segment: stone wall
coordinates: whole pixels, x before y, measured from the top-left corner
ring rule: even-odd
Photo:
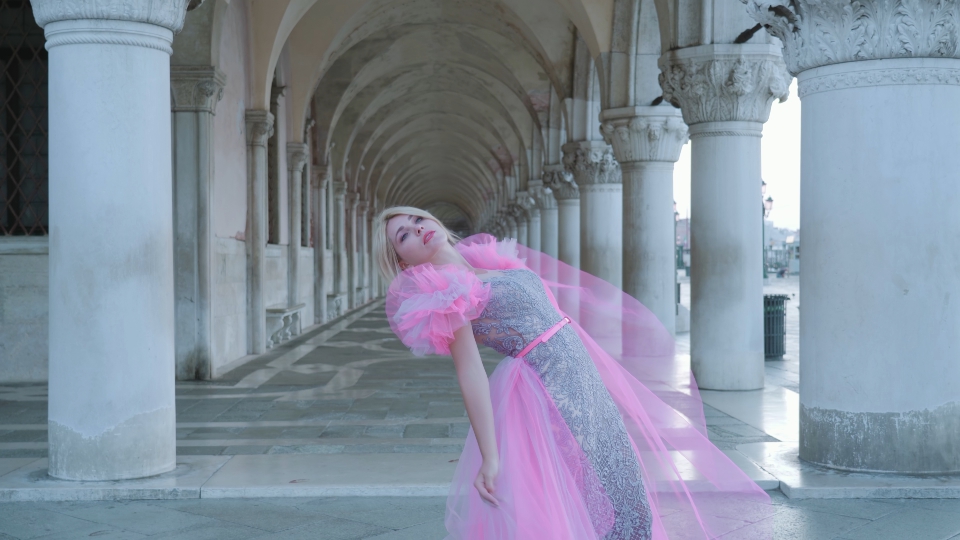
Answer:
[[[31,238],[7,237],[0,239],[0,383],[11,382],[42,382],[48,379],[48,301],[49,297],[48,266],[48,238]]]
[[[232,238],[217,238],[215,245],[214,291],[213,300],[213,335],[212,372],[217,373],[219,368],[247,354],[246,317],[246,258],[245,243]]]

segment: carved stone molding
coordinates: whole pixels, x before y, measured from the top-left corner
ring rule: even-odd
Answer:
[[[784,102],[789,94],[790,75],[787,71],[777,47],[773,45],[722,45],[718,44],[673,50],[659,58],[661,73],[659,77],[665,100],[680,106],[685,123],[689,125],[706,122],[744,121],[764,123],[768,118],[773,98]]]
[[[346,194],[346,182],[338,181],[332,181],[332,188],[334,197],[339,198],[344,198]]]
[[[537,210],[543,210],[556,208],[557,204],[551,189],[543,184],[545,183],[541,180],[532,179],[528,181],[528,191],[536,206]],[[555,167],[562,169],[562,165],[555,165]],[[546,171],[542,174],[546,175]]]
[[[955,59],[924,59],[924,67],[917,67],[917,59],[885,59],[881,61],[864,61],[826,66],[813,70],[808,70],[798,75],[798,93],[801,98],[811,94],[841,89],[876,86],[907,85],[960,85],[960,65]]]
[[[532,217],[534,211],[539,212],[536,202],[532,195],[532,191],[535,187],[532,181],[528,181],[528,191],[519,191],[516,195],[516,204],[522,208],[526,213],[528,217]],[[541,184],[538,180],[536,184]]]
[[[225,75],[212,66],[171,66],[172,112],[206,112],[214,114],[218,102],[222,99],[225,82]]]
[[[253,109],[246,111],[245,121],[247,144],[251,146],[261,146],[266,147],[267,140],[273,135],[274,127],[274,117],[269,111]]]
[[[601,111],[602,131],[605,141],[612,146],[615,156],[620,163],[626,163],[642,161],[653,161],[676,162],[679,158],[682,147],[688,140],[688,130],[679,111],[669,106],[665,107],[633,107]]]
[[[506,211],[512,218],[519,223],[528,219],[528,214],[526,209],[522,205],[517,202],[513,202],[507,207]]]
[[[783,42],[785,63],[794,75],[806,70],[825,65],[864,60],[913,57],[960,58],[960,5],[954,0],[742,0],[752,18],[763,24],[769,25],[768,31]]]
[[[287,143],[287,165],[289,170],[302,172],[307,161],[308,155],[308,148],[306,144],[302,143]]]
[[[552,193],[556,200],[579,199],[579,189],[574,179],[572,174],[561,166],[556,165],[544,167],[543,178],[544,184]]]
[[[623,181],[620,166],[613,153],[613,149],[606,143],[599,141],[581,141],[566,144],[561,148],[564,154],[563,161],[565,168],[572,173],[574,179],[581,188],[588,185],[603,184],[619,184]]]
[[[145,23],[164,27],[176,33],[182,29],[189,0],[31,0],[34,16],[38,25],[44,27],[49,23],[67,20],[102,19]]]

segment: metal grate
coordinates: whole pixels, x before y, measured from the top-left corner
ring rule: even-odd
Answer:
[[[44,32],[35,22],[30,4],[25,0],[0,0],[0,64],[2,71],[0,78],[0,236],[40,236],[48,234],[48,149],[47,52],[44,48]]]

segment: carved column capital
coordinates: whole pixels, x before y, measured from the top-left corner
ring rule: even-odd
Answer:
[[[304,143],[287,143],[287,164],[289,170],[294,171],[302,172],[306,163],[308,156],[308,146]]]
[[[602,141],[581,141],[564,144],[562,148],[564,166],[571,173],[578,186],[583,189],[587,186],[610,184],[620,184],[622,180],[621,168],[614,155],[611,146]]]
[[[579,189],[574,179],[572,174],[561,165],[548,165],[544,167],[543,180],[545,187],[549,189],[555,199],[558,200],[579,199]]]
[[[348,207],[356,212],[357,206],[360,201],[359,193],[355,191],[346,191],[346,203]]]
[[[311,167],[311,185],[313,188],[322,190],[326,188],[329,181],[329,166],[315,165]]]
[[[667,105],[657,107],[631,107],[601,111],[602,131],[605,141],[612,146],[614,154],[620,163],[651,161],[676,162],[679,158],[682,147],[688,140],[688,129],[682,118],[681,112]]]
[[[360,200],[357,204],[357,209],[359,214],[365,217],[370,208],[370,204],[364,200]]]
[[[43,27],[50,23],[68,20],[112,20],[145,23],[166,28],[175,33],[182,29],[189,0],[75,0],[71,1],[55,0],[31,0],[34,16],[38,25]]]
[[[768,119],[773,98],[783,102],[788,98],[791,79],[777,46],[764,44],[716,44],[673,50],[661,56],[658,62],[662,72],[659,77],[665,100],[680,107],[686,124],[691,125],[708,122],[725,122],[734,121],[764,123]]]
[[[528,218],[527,211],[522,205],[517,202],[512,202],[507,208],[506,212],[518,222],[524,221]]]
[[[247,144],[251,146],[261,146],[265,147],[268,139],[273,135],[274,127],[274,117],[268,110],[247,110],[245,116],[245,123]]]
[[[213,66],[185,66],[177,65],[170,67],[172,98],[172,112],[206,112],[214,114],[218,102],[222,99],[225,82],[225,75]]]
[[[956,1],[890,0],[823,1],[816,0],[741,0],[747,7],[748,13],[757,21],[768,26],[768,32],[783,41],[784,60],[790,72],[795,75],[806,70],[826,65],[855,61],[898,58],[960,58],[960,6]]]
[[[533,180],[528,183],[528,191],[521,191],[517,192],[516,204],[524,210],[528,218],[533,216],[535,211],[539,215],[539,210],[536,202],[532,195],[534,194],[532,190],[536,188],[533,184]],[[536,182],[537,187],[541,184],[538,180]]]
[[[332,181],[332,188],[334,197],[340,199],[345,199],[346,191],[346,182],[340,181]]]

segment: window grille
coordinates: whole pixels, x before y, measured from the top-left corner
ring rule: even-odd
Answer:
[[[48,229],[48,149],[47,52],[44,48],[44,33],[34,20],[31,5],[27,0],[0,0],[0,110],[0,236],[46,236]]]

